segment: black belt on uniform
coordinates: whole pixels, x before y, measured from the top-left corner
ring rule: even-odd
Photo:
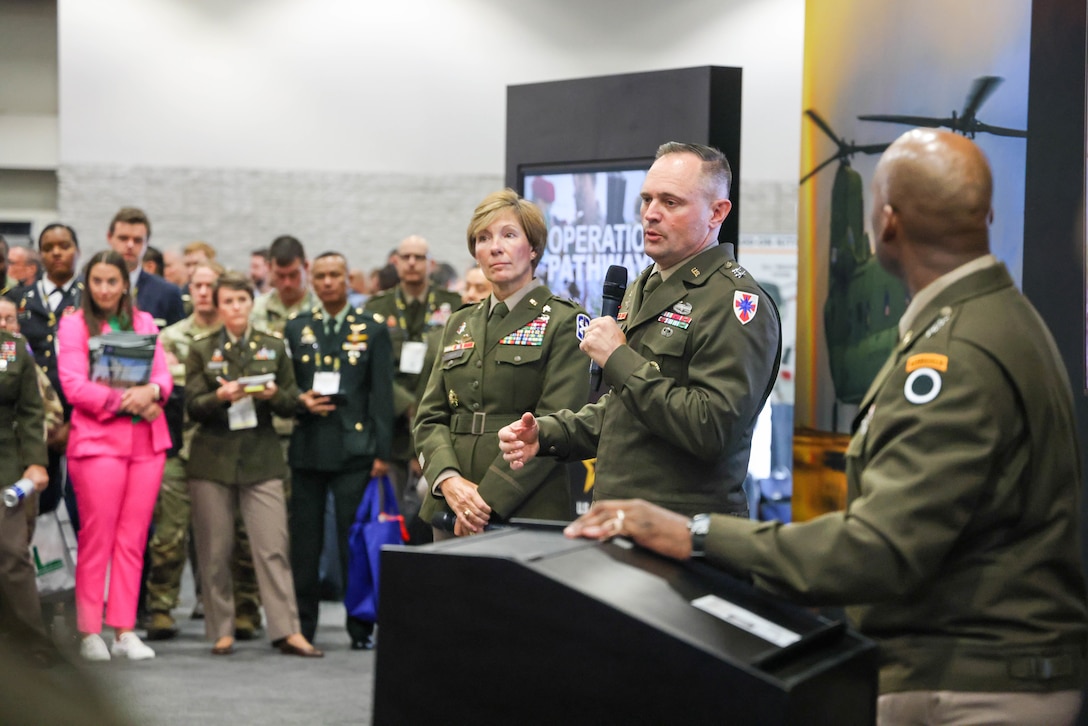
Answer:
[[[476,412],[472,414],[453,414],[450,421],[450,431],[454,434],[463,434],[482,435],[488,433],[495,433],[503,427],[520,419],[522,414],[518,413],[498,413]]]

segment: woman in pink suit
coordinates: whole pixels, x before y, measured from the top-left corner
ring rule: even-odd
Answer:
[[[84,269],[85,290],[80,310],[61,319],[58,331],[58,370],[63,390],[73,409],[67,452],[69,469],[82,524],[78,537],[79,553],[76,571],[77,626],[82,635],[81,654],[87,660],[109,660],[111,655],[136,660],[154,657],[154,652],[133,633],[145,543],[164,468],[165,454],[171,443],[161,404],[169,396],[173,384],[161,345],[156,343],[149,383],[119,390],[89,379],[89,338],[106,332],[127,331],[150,335],[159,332],[149,314],[134,309],[126,263],[117,252],[109,251],[94,254]],[[107,568],[110,572],[105,620],[116,632],[111,649],[102,641],[103,602]]]

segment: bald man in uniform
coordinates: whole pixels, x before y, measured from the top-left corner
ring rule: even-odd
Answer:
[[[690,519],[639,501],[600,502],[568,528],[568,535],[601,538],[623,533],[649,549],[680,559],[698,556],[777,595],[811,605],[847,605],[852,622],[881,645],[879,724],[1069,724],[1080,711],[1088,635],[1085,583],[1080,556],[1079,492],[1082,476],[1069,381],[1054,342],[1042,320],[989,249],[992,179],[987,160],[972,141],[948,132],[923,129],[903,134],[883,155],[874,175],[872,223],[876,256],[884,268],[904,282],[913,298],[900,322],[900,341],[861,402],[847,454],[848,509],[793,525],[700,515]]]

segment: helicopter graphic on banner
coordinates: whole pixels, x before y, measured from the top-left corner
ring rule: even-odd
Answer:
[[[873,254],[865,227],[864,180],[850,164],[856,154],[875,155],[882,153],[892,142],[859,145],[838,135],[817,111],[808,108],[804,113],[836,146],[834,153],[802,177],[799,183],[803,184],[832,163],[838,163],[831,191],[827,297],[823,307],[823,319],[829,366],[837,403],[858,404],[898,339],[898,322],[909,302],[905,287],[881,267]],[[962,110],[953,110],[948,117],[899,114],[870,114],[856,116],[859,121],[901,124],[915,127],[946,128],[971,138],[981,133],[1005,137],[1026,138],[1027,131],[990,125],[980,120],[977,113],[1003,80],[996,76],[982,76],[973,81]]]

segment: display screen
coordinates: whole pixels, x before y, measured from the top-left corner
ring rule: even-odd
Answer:
[[[522,196],[538,205],[544,213],[548,228],[547,249],[537,269],[537,277],[556,294],[574,299],[593,316],[600,315],[603,280],[610,265],[621,265],[627,268],[630,281],[653,261],[644,252],[640,216],[641,188],[652,159],[613,162],[525,167],[520,170]]]

